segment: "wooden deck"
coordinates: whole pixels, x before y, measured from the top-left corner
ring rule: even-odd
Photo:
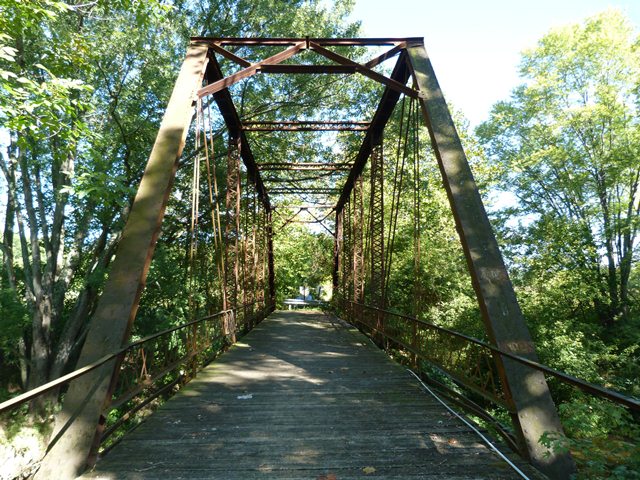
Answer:
[[[520,478],[505,462],[483,445],[477,435],[437,403],[404,368],[392,361],[352,327],[323,314],[300,311],[286,311],[273,314],[220,358],[203,370],[196,379],[163,406],[100,461],[95,470],[82,478],[121,479],[293,479],[342,480],[356,478],[387,479],[505,479]],[[519,461],[519,466],[534,478],[539,478]]]

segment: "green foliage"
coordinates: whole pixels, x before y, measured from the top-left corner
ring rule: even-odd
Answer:
[[[524,83],[514,90],[510,100],[496,103],[489,119],[476,130],[489,155],[491,167],[486,170],[497,188],[516,197],[506,208],[499,198],[496,205],[497,232],[508,260],[522,309],[534,337],[541,361],[569,374],[637,396],[639,317],[636,294],[638,213],[637,204],[640,167],[637,149],[640,64],[637,36],[626,18],[619,11],[609,10],[578,24],[552,30],[535,47],[523,53],[521,68]],[[550,383],[569,439],[542,437],[542,444],[571,451],[579,466],[579,478],[638,478],[638,423],[625,408],[584,395],[552,379]]]
[[[296,298],[300,294],[299,287],[313,288],[330,284],[332,267],[333,238],[324,233],[314,233],[304,226],[296,225],[290,225],[277,231],[274,243],[274,259],[275,263],[277,300],[279,304],[285,298]]]
[[[552,31],[541,40],[537,47],[524,53],[521,68],[525,83],[514,90],[511,100],[497,103],[493,109],[490,120],[478,128],[478,133],[496,166],[494,173],[497,184],[519,198],[509,212],[523,220],[518,228],[518,240],[528,239],[520,249],[517,263],[524,264],[529,275],[539,276],[559,271],[570,271],[593,290],[588,297],[595,304],[597,317],[603,324],[611,326],[616,321],[629,321],[631,305],[628,280],[634,263],[639,216],[637,210],[639,159],[637,153],[638,123],[633,120],[638,114],[637,79],[640,72],[640,60],[632,27],[618,11],[608,11],[588,19],[581,25],[574,25]]]
[[[0,310],[3,314],[0,318],[0,349],[5,355],[4,361],[10,363],[16,363],[19,354],[16,347],[16,339],[19,338],[23,330],[28,326],[30,319],[28,314],[28,310],[16,297],[15,292],[9,289],[0,288]]]

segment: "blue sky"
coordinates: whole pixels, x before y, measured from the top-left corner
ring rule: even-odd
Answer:
[[[511,91],[519,82],[517,70],[521,51],[535,45],[536,41],[552,28],[581,21],[587,17],[609,8],[617,8],[626,13],[637,29],[640,25],[640,0],[375,0],[356,0],[352,19],[362,21],[363,36],[423,37],[437,76],[448,102],[457,109],[462,111],[474,127],[486,119],[491,107],[496,101],[508,98]]]

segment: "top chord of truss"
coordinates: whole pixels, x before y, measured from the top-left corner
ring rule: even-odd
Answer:
[[[246,131],[366,131],[370,124],[369,122],[357,121],[262,121],[264,122],[257,121],[255,122],[243,122],[243,129]]]
[[[242,38],[228,37],[224,38],[212,37],[191,37],[191,41],[199,41],[221,45],[232,46],[257,46],[294,45],[300,42],[313,42],[320,45],[327,46],[380,46],[397,45],[405,42],[410,44],[417,43],[423,43],[423,37],[391,37],[369,38],[311,38],[307,37],[297,38],[263,38],[259,37],[251,38]]]

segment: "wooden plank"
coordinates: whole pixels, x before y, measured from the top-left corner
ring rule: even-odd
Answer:
[[[132,478],[315,479],[332,474],[341,479],[364,477],[363,467],[373,467],[375,471],[365,477],[378,479],[435,478],[483,478],[510,479],[519,477],[504,462],[482,445],[479,437],[428,394],[406,370],[393,362],[351,326],[323,314],[304,311],[286,311],[272,315],[212,364],[101,460],[94,471],[82,478]]]

